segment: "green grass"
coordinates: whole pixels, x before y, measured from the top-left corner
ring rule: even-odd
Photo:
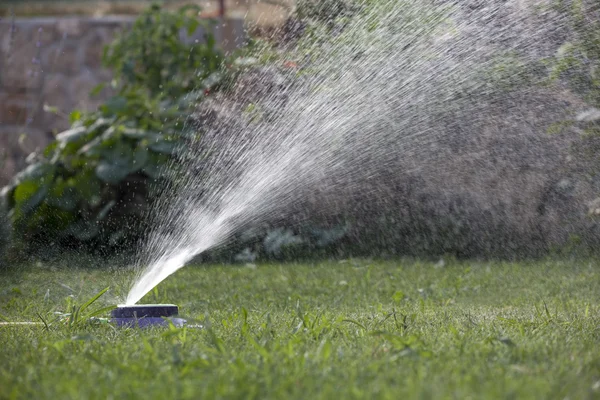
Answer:
[[[414,261],[376,262],[361,260],[337,263],[242,266],[201,266],[184,268],[148,295],[143,301],[179,303],[182,314],[205,328],[115,329],[108,325],[54,323],[49,326],[0,326],[0,398],[57,399],[158,398],[162,399],[239,398],[248,399],[427,398],[542,398],[573,399],[600,398],[600,264],[596,262],[555,261],[524,263],[449,262],[446,266]],[[52,312],[68,310],[68,300],[81,305],[109,284],[112,288],[89,309],[113,304],[123,294],[127,273],[37,265],[0,275],[0,315],[8,321],[52,321]]]

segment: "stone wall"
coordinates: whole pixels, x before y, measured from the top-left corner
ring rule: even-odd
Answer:
[[[68,116],[73,109],[93,110],[110,95],[110,88],[106,88],[94,96],[90,96],[90,91],[99,84],[111,80],[111,73],[100,65],[104,46],[110,43],[115,34],[131,25],[135,16],[109,16],[97,18],[86,17],[7,19],[0,20],[0,186],[6,184],[14,174],[23,168],[28,154],[43,147],[53,139],[55,133],[68,128],[69,124]],[[214,35],[218,43],[227,49],[239,46],[245,37],[243,20],[233,18],[215,27]]]
[[[107,89],[94,98],[88,94],[97,84],[111,80],[110,72],[101,67],[101,58],[104,45],[110,42],[117,32],[132,23],[132,17],[111,17],[98,19],[88,18],[42,18],[7,20],[0,21],[0,150],[2,154],[0,177],[0,185],[6,183],[23,165],[27,154],[46,145],[53,138],[53,133],[69,127],[68,114],[75,108],[91,110],[110,94]],[[48,111],[55,108],[55,112]]]

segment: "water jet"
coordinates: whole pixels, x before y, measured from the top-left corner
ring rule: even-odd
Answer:
[[[199,123],[200,139],[186,150],[186,173],[154,207],[150,232],[135,264],[137,274],[124,303],[130,305],[139,302],[150,290],[191,261],[197,255],[226,243],[236,234],[274,220],[295,220],[287,215],[294,204],[303,204],[303,192],[313,192],[310,196],[334,218],[341,214],[362,218],[363,210],[379,216],[378,206],[389,209],[397,222],[402,214],[395,205],[405,208],[405,226],[393,221],[397,233],[413,225],[419,236],[432,237],[432,243],[445,243],[444,233],[460,227],[468,238],[457,245],[461,250],[484,242],[462,215],[474,222],[498,207],[492,218],[499,234],[489,235],[487,227],[480,231],[493,240],[480,248],[497,248],[496,237],[507,237],[508,251],[513,251],[512,235],[507,235],[505,210],[513,210],[511,204],[524,204],[520,189],[498,204],[506,191],[497,182],[510,170],[517,187],[531,187],[547,169],[535,166],[542,157],[528,109],[540,110],[524,99],[537,95],[533,89],[515,90],[530,78],[528,68],[556,52],[547,39],[562,21],[551,14],[539,16],[536,10],[519,2],[479,1],[356,0],[360,8],[335,34],[319,26],[285,57],[306,62],[301,75],[264,67],[230,93],[225,102],[210,113],[223,114],[209,124]],[[424,233],[421,226],[430,226],[415,218],[412,211],[423,209],[421,198],[439,198],[439,204],[448,204],[448,212],[439,212],[447,222]],[[364,219],[384,241],[389,237],[395,253],[412,247],[412,239],[398,243],[404,232],[390,236],[374,219]],[[433,221],[439,206],[436,201],[423,215],[423,221]],[[263,83],[269,88],[254,97],[252,82]],[[445,218],[458,208],[468,210],[456,219]],[[499,153],[497,142],[505,139],[510,151]],[[514,153],[528,145],[522,160],[515,163]],[[533,210],[530,224],[537,227],[538,211]],[[542,133],[548,118],[540,118],[538,131]],[[521,213],[515,217],[514,227],[523,225]],[[547,95],[540,93],[540,106],[549,102]],[[519,165],[524,165],[533,172],[527,176]],[[392,224],[384,214],[381,225]],[[558,150],[548,148],[548,154],[558,154]],[[487,175],[478,174],[486,167]]]

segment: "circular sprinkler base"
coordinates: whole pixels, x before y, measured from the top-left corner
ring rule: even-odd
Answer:
[[[183,326],[186,321],[180,318],[175,318],[178,314],[178,306],[171,304],[143,304],[139,305],[121,305],[111,311],[111,321],[120,327],[138,327],[161,326],[167,326],[171,323],[178,327]]]

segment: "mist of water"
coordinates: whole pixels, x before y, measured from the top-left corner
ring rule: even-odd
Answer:
[[[194,171],[194,163],[202,162],[201,174],[190,173],[175,191],[166,193],[156,212],[159,222],[140,252],[138,268],[140,272],[126,299],[126,304],[134,304],[159,283],[182,267],[197,254],[224,243],[234,234],[297,201],[302,189],[327,180],[329,185],[350,185],[354,175],[368,176],[371,165],[382,166],[408,154],[426,157],[433,144],[432,132],[441,115],[458,113],[478,118],[475,97],[485,95],[493,90],[485,78],[499,57],[517,53],[523,59],[531,58],[543,31],[530,28],[526,10],[503,2],[498,5],[491,1],[481,7],[465,7],[466,2],[407,0],[365,2],[355,17],[349,20],[341,31],[316,36],[314,41],[306,41],[294,54],[306,56],[298,62],[307,64],[308,73],[283,82],[275,94],[267,95],[258,102],[255,109],[267,111],[268,117],[258,121],[242,116],[224,126],[213,126],[201,147],[211,146],[209,159],[191,154],[188,170]],[[500,13],[510,13],[506,19],[495,19]]]

